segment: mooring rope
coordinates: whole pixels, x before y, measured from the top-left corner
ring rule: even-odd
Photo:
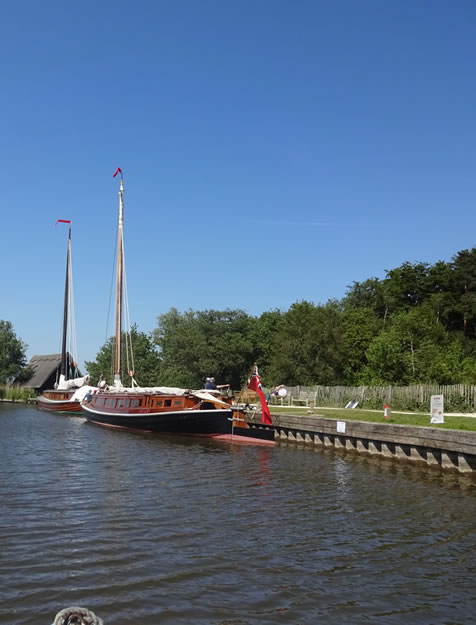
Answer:
[[[80,607],[69,607],[58,612],[52,625],[103,625],[103,621],[88,609]]]

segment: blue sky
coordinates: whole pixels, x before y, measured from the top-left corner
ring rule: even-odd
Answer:
[[[131,318],[147,333],[157,326],[157,316],[170,310],[240,308],[253,315],[278,308],[283,310],[303,299],[317,303],[344,296],[348,285],[376,276],[405,262],[449,260],[457,251],[475,246],[476,152],[476,6],[473,1],[442,2],[438,0],[352,1],[211,0],[166,2],[157,0],[83,2],[7,0],[0,1],[0,76],[1,276],[0,318],[11,321],[18,336],[29,345],[27,355],[59,352],[67,228],[53,225],[58,218],[73,220],[73,267],[79,361],[91,360],[112,331],[107,325],[118,203],[118,180],[111,177],[118,165],[125,171],[125,246]]]

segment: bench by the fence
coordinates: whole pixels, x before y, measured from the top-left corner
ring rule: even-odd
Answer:
[[[294,405],[298,406],[301,405],[309,407],[311,403],[315,405],[317,394],[315,391],[302,390],[296,395],[289,393],[290,399],[290,405]]]

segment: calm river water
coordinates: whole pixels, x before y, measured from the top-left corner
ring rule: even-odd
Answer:
[[[109,625],[227,625],[338,624],[473,625],[476,621],[476,484],[471,478],[332,450],[232,445],[211,441],[108,430],[89,424],[83,418],[48,414],[31,407],[0,404],[0,623],[11,625],[50,625],[59,610],[75,604],[90,608]]]

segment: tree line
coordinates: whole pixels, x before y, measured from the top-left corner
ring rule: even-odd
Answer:
[[[296,385],[406,385],[422,383],[455,384],[476,384],[476,248],[459,252],[448,262],[440,261],[434,264],[405,262],[399,267],[386,271],[384,279],[372,278],[351,284],[342,299],[320,304],[304,301],[295,302],[287,311],[275,309],[254,317],[241,310],[209,310],[180,312],[173,308],[158,317],[157,326],[149,333],[141,332],[135,325],[132,330],[135,357],[134,376],[141,385],[158,385],[197,388],[203,386],[205,376],[214,376],[219,382],[230,383],[235,390],[242,387],[254,362],[258,363],[263,383],[269,387],[277,384]],[[114,341],[112,337],[99,351],[95,361],[85,363],[93,381],[103,372],[108,378]],[[0,384],[7,371],[0,358]]]
[[[459,252],[448,262],[440,261],[434,264],[405,262],[399,267],[387,271],[383,279],[373,278],[350,285],[343,299],[320,304],[304,301],[295,302],[287,311],[271,310],[255,318],[242,310],[212,310],[180,312],[173,308],[158,317],[156,328],[149,334],[134,331],[144,367],[135,366],[139,382],[198,388],[209,374],[237,389],[243,385],[253,363],[257,361],[265,387],[278,384],[297,385],[406,385],[422,383],[455,384],[459,383],[476,384],[476,248]],[[95,363],[87,363],[88,369],[96,374],[106,365],[105,353],[101,351]],[[111,352],[112,342],[105,351]]]

